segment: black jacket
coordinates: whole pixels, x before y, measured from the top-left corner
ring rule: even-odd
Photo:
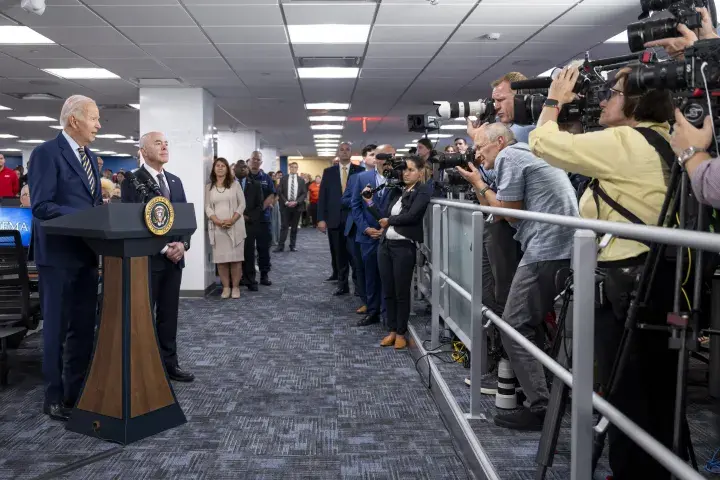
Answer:
[[[246,177],[246,183],[244,191],[246,206],[244,213],[246,217],[245,222],[246,229],[254,227],[262,223],[264,216],[264,207],[263,209],[264,199],[262,185],[249,177]],[[242,180],[238,179],[238,180],[242,189]]]
[[[379,220],[381,218],[388,218],[389,225],[394,227],[395,231],[399,234],[413,241],[420,243],[424,242],[424,237],[423,222],[426,211],[431,199],[431,188],[426,184],[418,183],[411,191],[407,192],[403,190],[395,188],[390,191],[386,207],[387,212],[380,212],[375,206],[371,206],[368,211]],[[402,194],[401,212],[397,215],[390,215],[390,211]]]
[[[289,182],[290,174],[283,176],[277,189],[280,208],[285,208],[290,194],[289,189]],[[297,174],[297,188],[296,197],[297,207],[299,211],[305,211],[305,203],[308,190],[305,181]]]
[[[318,221],[324,221],[329,229],[344,228],[350,209],[342,206],[342,197],[343,193],[341,183],[341,177],[339,164],[324,169],[320,186],[319,198],[317,206],[317,217]],[[362,167],[350,164],[348,171],[348,185],[350,176],[366,170]]]
[[[170,193],[172,203],[187,203],[183,186],[180,178],[164,170],[165,179]],[[152,270],[161,270],[167,267],[176,266],[183,269],[185,265],[185,257],[177,264],[173,264],[165,255],[158,253],[150,257]],[[128,180],[121,183],[121,201],[124,203],[142,203],[143,199],[138,194]],[[158,183],[142,166],[133,172],[141,184],[150,181]],[[183,242],[185,246],[186,252],[190,247],[190,235],[182,236],[167,237],[167,242]],[[151,192],[148,198],[148,200],[157,196],[156,194]]]

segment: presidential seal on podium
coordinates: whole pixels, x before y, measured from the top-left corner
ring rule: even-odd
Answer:
[[[173,206],[167,198],[160,196],[152,198],[145,206],[144,213],[145,223],[149,231],[153,234],[159,236],[163,236],[169,232],[173,225],[175,217]]]

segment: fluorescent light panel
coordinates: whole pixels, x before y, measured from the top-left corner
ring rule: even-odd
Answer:
[[[313,25],[288,25],[288,31],[291,43],[298,44],[363,44],[367,42],[370,30],[370,25],[353,25],[331,24],[315,24]]]
[[[132,138],[128,139],[116,140],[116,143],[129,144],[133,144],[137,143],[137,140],[134,140]]]
[[[297,69],[299,78],[304,79],[349,79],[356,78],[359,73],[359,68],[351,67],[301,67]]]
[[[135,109],[140,109],[140,104],[129,104],[129,106]]]
[[[428,138],[438,139],[441,138],[450,138],[454,136],[450,134],[428,134],[427,137]]]
[[[18,138],[17,136],[9,134],[0,134],[0,139],[13,139]]]
[[[416,147],[416,144],[411,143],[403,145],[406,147],[411,147],[409,148]]]
[[[11,108],[0,105],[0,111],[7,111],[12,110]]]
[[[628,39],[627,32],[628,31],[624,30],[623,31],[612,37],[606,40],[604,43],[623,43],[628,44]]]
[[[44,142],[44,140],[36,139],[30,139],[26,140],[18,140],[18,143],[37,144],[45,143]]]
[[[330,157],[335,156],[335,154],[334,152],[330,153],[326,152],[319,152],[318,151],[317,156],[322,157]]]
[[[119,79],[120,77],[106,69],[102,68],[55,68],[51,69],[43,69],[43,71],[64,79]]]
[[[46,122],[50,121],[53,122],[57,122],[57,119],[52,118],[45,116],[26,116],[22,117],[8,117],[9,119],[18,121],[33,122]]]
[[[126,138],[122,135],[116,134],[100,134],[95,136],[97,137],[95,138],[104,139],[122,139]]]
[[[325,103],[309,103],[305,105],[307,110],[346,110],[350,108],[350,103]]]
[[[118,152],[112,151],[101,151],[96,153],[99,155],[114,155]]]
[[[63,130],[63,127],[58,125],[52,125],[54,126],[50,126],[50,128],[57,130]]]
[[[408,148],[404,148],[402,149],[398,149],[395,151],[400,152],[408,152],[409,150]]]
[[[23,45],[48,44],[55,44],[52,40],[42,35],[28,27],[22,26],[0,26],[0,44]]]
[[[288,156],[288,160],[301,160],[305,158],[302,156]]]
[[[13,148],[0,148],[0,151],[7,152],[19,152],[23,151],[21,149]]]
[[[124,154],[117,154],[114,156],[121,157],[130,157],[133,155],[122,153]]]
[[[338,121],[342,122],[347,120],[347,116],[334,116],[328,115],[322,116],[309,116],[308,119],[309,121],[328,122]]]
[[[316,125],[311,125],[311,129],[316,130],[341,130],[344,128],[342,125],[328,124],[320,124]]]
[[[342,138],[342,135],[338,134],[314,134],[314,138],[317,139],[326,138],[324,139],[331,138],[336,138],[338,139]]]
[[[439,128],[442,130],[466,130],[467,126],[466,125],[452,124],[450,125],[443,125]]]

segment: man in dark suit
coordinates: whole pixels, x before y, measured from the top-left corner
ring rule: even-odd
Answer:
[[[79,238],[48,235],[40,222],[102,205],[100,178],[95,157],[87,147],[94,140],[100,127],[98,107],[92,99],[77,95],[67,99],[61,111],[60,120],[63,130],[56,138],[40,145],[32,152],[28,175],[29,188],[32,193],[33,235],[33,255],[38,270],[41,307],[44,321],[43,334],[43,371],[45,386],[44,413],[57,420],[67,420],[79,396],[92,355],[97,312],[98,274],[98,256]]]
[[[364,168],[351,164],[351,146],[347,143],[341,143],[338,152],[339,163],[325,169],[322,177],[318,205],[318,228],[322,233],[327,232],[333,245],[332,253],[334,256],[338,274],[338,287],[333,295],[343,295],[349,293],[348,277],[349,273],[349,261],[344,230],[349,212],[349,208],[342,206],[342,196],[347,186],[349,177],[364,170]]]
[[[298,174],[298,164],[294,162],[289,164],[289,174],[281,179],[278,192],[281,217],[281,232],[277,247],[274,252],[282,252],[290,229],[290,251],[295,251],[298,226],[300,218],[306,207],[305,202],[307,195],[307,186],[304,180]]]
[[[342,207],[350,210],[345,223],[344,232],[349,263],[352,267],[352,278],[354,286],[354,293],[362,300],[362,305],[355,312],[364,315],[367,311],[367,298],[365,288],[364,264],[363,264],[359,245],[355,240],[357,229],[351,209],[352,192],[356,189],[356,181],[359,175],[366,172],[361,172],[349,177],[347,185],[342,197]]]
[[[156,327],[160,349],[168,376],[174,381],[189,382],[194,381],[194,375],[183,370],[179,367],[177,355],[177,329],[180,291],[185,252],[190,248],[190,236],[173,238],[160,252],[150,257],[151,275],[151,294],[156,323]],[[145,163],[133,173],[140,183],[152,182],[163,196],[174,203],[187,203],[183,186],[180,178],[164,170],[164,166],[169,160],[168,141],[161,132],[149,132],[140,138],[140,150]],[[121,197],[123,203],[140,203],[144,200],[134,188],[131,182],[125,180],[121,188]],[[150,198],[156,197],[158,193],[150,193]]]
[[[367,171],[358,174],[352,194],[351,206],[354,219],[357,226],[356,241],[360,248],[365,271],[366,291],[368,301],[367,315],[358,322],[357,326],[366,326],[378,322],[382,314],[384,317],[384,300],[382,296],[382,287],[378,265],[377,254],[379,244],[383,231],[376,219],[369,214],[368,207],[361,195],[362,190],[368,185],[374,189],[386,182],[383,172],[384,161],[375,158],[377,153],[394,154],[396,150],[390,145],[380,145],[371,157],[366,158]],[[373,194],[373,202],[381,212],[385,212],[388,196],[386,190],[379,190]]]
[[[246,238],[244,244],[243,278],[241,284],[247,286],[250,291],[258,291],[258,282],[256,281],[255,258],[255,246],[260,228],[266,228],[263,223],[264,213],[264,202],[262,185],[249,177],[249,168],[247,164],[244,160],[238,160],[234,168],[234,172],[237,179],[240,184],[245,196],[246,206],[244,213],[244,218],[246,230]]]

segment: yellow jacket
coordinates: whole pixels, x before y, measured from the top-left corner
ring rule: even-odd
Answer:
[[[598,179],[601,187],[611,198],[637,216],[647,225],[655,225],[667,190],[666,183],[669,177],[668,167],[657,152],[642,135],[631,127],[613,127],[600,131],[581,134],[572,134],[560,131],[557,123],[550,121],[530,132],[529,143],[533,153],[550,164],[566,171]],[[600,252],[598,260],[603,261],[621,260],[634,257],[648,251],[648,246],[635,241],[615,238]],[[587,189],[580,200],[579,208],[582,218],[606,220],[629,223],[626,219],[599,198],[599,213],[591,190]],[[669,141],[669,123],[640,122],[637,126],[651,128]]]

